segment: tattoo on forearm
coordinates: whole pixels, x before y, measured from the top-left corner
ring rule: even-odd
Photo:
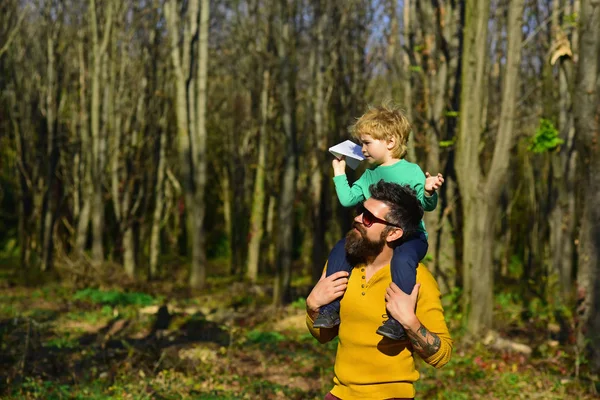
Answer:
[[[441,345],[441,341],[439,337],[435,334],[429,331],[421,324],[415,333],[407,329],[407,333],[415,351],[423,358],[427,358],[431,356],[439,351]]]

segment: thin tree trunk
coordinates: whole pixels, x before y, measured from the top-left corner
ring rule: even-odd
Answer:
[[[23,270],[30,268],[30,237],[28,233],[28,227],[32,212],[31,189],[31,182],[26,171],[26,156],[25,139],[16,121],[13,121],[13,129],[15,133],[15,144],[17,156],[17,179],[19,183],[18,187],[19,195],[19,211],[18,228],[20,255],[20,265]]]
[[[506,180],[513,137],[513,128],[519,83],[522,35],[521,24],[524,5],[524,0],[511,1],[509,8],[507,35],[507,58],[504,80],[500,120],[490,171],[486,179],[480,174],[479,155],[481,126],[483,88],[485,65],[481,55],[486,53],[487,29],[489,10],[489,2],[479,0],[476,5],[468,2],[466,12],[465,43],[463,65],[463,83],[459,145],[457,152],[457,170],[464,207],[464,265],[466,289],[465,294],[468,316],[467,328],[470,334],[477,335],[491,327],[493,310],[493,268],[492,257],[497,207],[502,188]]]
[[[180,52],[178,5],[176,0],[170,0],[165,7],[165,13],[171,44],[171,54],[176,80],[176,108],[179,150],[181,159],[186,209],[186,214],[191,218],[188,222],[189,247],[192,251],[189,285],[193,288],[200,288],[204,286],[206,278],[206,258],[205,239],[203,229],[205,210],[204,194],[206,183],[206,117],[207,60],[208,44],[209,0],[202,0],[200,14],[200,23],[198,29],[198,0],[190,0],[187,9],[187,19],[184,25],[182,41],[183,45]],[[192,48],[193,38],[198,34],[197,51]],[[191,63],[192,58],[196,52],[198,59]],[[189,70],[189,65],[195,65],[197,70]]]
[[[263,229],[265,205],[265,176],[266,160],[267,130],[269,88],[270,80],[270,71],[266,68],[263,73],[260,109],[261,113],[261,123],[259,131],[258,144],[258,157],[254,189],[252,209],[250,219],[250,230],[249,234],[250,238],[248,246],[248,257],[246,273],[247,278],[253,282],[257,281],[261,240],[263,236]]]
[[[207,138],[206,121],[207,84],[208,62],[208,41],[209,13],[210,7],[209,0],[202,0],[201,4],[198,46],[198,72],[196,99],[196,136],[197,134],[194,165],[195,171],[194,177],[195,181],[194,196],[195,200],[193,209],[194,221],[192,260],[190,279],[190,287],[195,288],[202,288],[206,282],[206,254],[204,229],[205,205],[205,190],[207,178],[206,164],[206,144]]]
[[[571,89],[573,85],[573,57],[562,56],[559,60],[559,75],[558,92],[559,121],[558,128],[561,138],[564,142],[559,152],[551,155],[552,182],[553,190],[551,197],[552,201],[550,215],[550,248],[554,270],[557,275],[562,299],[568,305],[573,298],[573,263],[575,219],[575,192],[574,188],[577,154],[574,148],[574,138],[575,130],[573,124]],[[554,43],[570,44],[566,35],[560,27],[559,15],[561,7],[559,0],[555,0],[553,7],[552,22]],[[571,13],[570,7],[566,7],[564,11],[566,15]],[[576,29],[573,33],[572,43],[576,41]]]
[[[477,210],[477,198],[482,179],[479,166],[479,141],[482,129],[481,120],[484,91],[483,85],[486,59],[482,54],[487,54],[487,28],[490,2],[488,1],[471,0],[466,2],[465,9],[464,42],[462,56],[462,84],[459,129],[459,135],[456,153],[456,169],[459,186],[462,198],[463,212],[465,221],[463,235],[464,240],[463,269],[463,310],[469,310],[473,296],[471,292],[471,279],[472,269],[477,267],[474,263],[478,262],[478,247],[469,241],[481,237],[480,233],[475,230],[477,218],[474,217]]]
[[[80,155],[79,160],[80,164],[76,173],[82,179],[77,179],[79,185],[75,189],[81,196],[81,203],[80,210],[77,214],[76,245],[76,255],[82,255],[86,247],[90,219],[92,186],[91,170],[92,166],[91,147],[88,126],[88,110],[86,86],[86,76],[84,56],[83,43],[79,43],[78,48],[79,72],[79,111],[80,117],[79,126],[80,140],[79,153]]]
[[[96,0],[91,0],[89,7],[92,31],[93,57],[93,62],[91,88],[91,113],[92,159],[92,185],[93,189],[91,207],[92,229],[93,238],[92,251],[92,258],[95,263],[102,262],[104,258],[103,240],[104,222],[104,210],[102,181],[104,169],[104,161],[103,152],[105,145],[105,138],[100,128],[100,115],[101,111],[100,98],[100,78],[102,71],[103,60],[105,56],[110,36],[112,21],[112,14],[113,6],[112,1],[108,1],[106,16],[102,34],[103,34],[102,41],[99,40],[98,23],[96,12]]]
[[[276,242],[274,226],[275,225],[276,215],[277,202],[275,196],[270,195],[269,198],[267,209],[266,227],[265,232],[268,239],[268,244],[266,257],[265,261],[269,272],[273,272],[276,262]]]
[[[293,243],[294,215],[294,202],[296,191],[296,178],[297,174],[296,165],[297,160],[295,102],[294,97],[295,74],[292,69],[293,51],[291,41],[293,37],[291,22],[293,20],[290,11],[293,7],[287,4],[287,0],[280,0],[282,11],[281,31],[277,40],[277,46],[281,71],[281,80],[280,84],[281,100],[283,111],[282,118],[285,137],[285,158],[282,178],[280,200],[278,216],[278,235],[277,266],[274,289],[273,300],[274,305],[281,305],[287,298],[290,284]]]
[[[582,0],[580,18],[580,42],[578,66],[574,96],[574,121],[577,133],[578,151],[585,166],[582,191],[584,203],[580,236],[578,283],[578,294],[582,303],[580,307],[580,329],[578,333],[578,342],[581,347],[586,349],[592,372],[597,373],[600,369],[600,346],[597,340],[597,334],[600,329],[600,207],[600,149],[598,145],[600,138],[599,80],[600,74],[600,2],[596,0]]]
[[[159,126],[159,144],[157,166],[157,172],[155,190],[155,201],[152,220],[152,224],[150,242],[150,261],[149,274],[151,279],[158,277],[158,256],[160,252],[160,240],[161,222],[164,205],[164,192],[165,180],[166,158],[165,156],[167,136],[166,131],[166,115],[162,114]]]
[[[42,271],[50,270],[52,264],[53,242],[53,236],[56,208],[55,177],[59,154],[56,138],[56,129],[57,107],[56,103],[57,83],[55,65],[55,35],[53,31],[47,38],[47,53],[48,57],[47,72],[46,109],[47,133],[48,131],[46,158],[47,156],[46,185],[46,190],[42,214],[43,219],[41,239],[42,247],[42,259],[41,267]]]
[[[329,193],[330,181],[328,174],[328,164],[326,160],[328,135],[324,115],[326,107],[325,98],[325,31],[328,20],[328,14],[324,8],[326,2],[318,1],[315,9],[316,27],[316,45],[314,51],[314,100],[314,149],[311,153],[311,170],[310,175],[312,223],[312,242],[311,273],[314,283],[320,278],[327,254],[325,239],[326,227],[331,213],[329,205],[330,197]]]
[[[409,121],[414,121],[413,116],[413,110],[412,103],[413,99],[412,88],[412,79],[411,60],[410,53],[413,48],[413,41],[414,34],[412,30],[411,20],[412,10],[414,8],[414,4],[412,0],[405,0],[403,10],[404,38],[403,65],[404,88],[403,93],[403,101]],[[415,141],[415,132],[413,131],[410,135],[408,141],[408,149],[407,158],[412,162],[416,162]]]

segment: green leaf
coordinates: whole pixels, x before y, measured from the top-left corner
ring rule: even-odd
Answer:
[[[454,137],[450,140],[440,141],[439,143],[439,147],[441,148],[445,148],[453,146],[456,142],[456,137]]]
[[[558,131],[550,120],[542,118],[540,120],[540,124],[534,135],[531,139],[528,149],[530,151],[537,154],[555,150],[560,145],[565,142],[561,139],[560,139]]]

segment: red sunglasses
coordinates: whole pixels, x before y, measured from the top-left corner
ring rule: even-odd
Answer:
[[[356,209],[357,215],[362,215],[362,223],[365,227],[369,228],[375,223],[380,223],[385,225],[392,226],[400,228],[400,227],[383,219],[379,218],[372,214],[369,210],[364,207],[364,204],[361,203]]]

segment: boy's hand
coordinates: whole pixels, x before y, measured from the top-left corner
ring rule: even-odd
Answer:
[[[346,165],[345,156],[340,157],[342,158],[334,158],[332,162],[332,166],[334,171],[334,176],[343,175],[345,174]]]
[[[427,171],[426,173],[425,190],[429,196],[432,196],[435,192],[437,190],[443,185],[444,181],[443,175],[440,173],[437,174],[437,176],[431,176]]]

